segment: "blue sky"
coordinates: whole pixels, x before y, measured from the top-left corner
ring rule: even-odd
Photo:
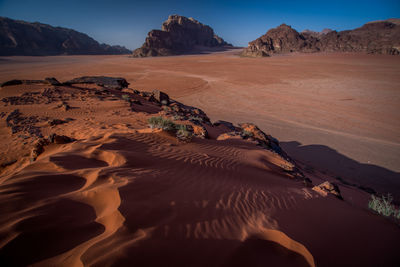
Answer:
[[[300,31],[307,29],[319,31],[325,28],[339,30],[352,29],[360,26],[369,21],[400,17],[400,0],[370,0],[358,1],[354,0],[318,1],[311,0],[295,1],[265,1],[253,0],[249,1],[233,0],[223,0],[219,1],[203,0],[192,1],[172,0],[161,1],[93,0],[0,0],[0,16],[29,21],[36,21],[52,25],[70,28],[86,33],[98,41],[110,44],[119,44],[131,49],[141,46],[148,32],[152,29],[160,29],[163,21],[167,19],[169,14],[177,14],[189,17],[193,17],[203,23],[211,26],[215,32],[227,41],[237,46],[247,46],[248,42],[257,38],[269,29],[285,23]]]

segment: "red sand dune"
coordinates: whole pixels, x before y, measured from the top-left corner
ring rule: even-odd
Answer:
[[[324,197],[294,178],[281,167],[287,162],[274,152],[263,149],[253,142],[235,138],[218,141],[210,129],[210,139],[195,138],[189,143],[183,143],[165,132],[148,128],[147,119],[153,114],[131,111],[127,102],[118,95],[101,100],[83,89],[64,87],[64,94],[72,97],[68,102],[72,109],[65,111],[57,107],[58,103],[9,106],[0,106],[0,111],[8,114],[17,107],[23,115],[75,120],[51,127],[44,122],[37,123],[44,135],[55,133],[73,137],[77,140],[68,144],[50,144],[35,162],[29,162],[29,150],[32,138],[27,138],[24,145],[17,133],[12,135],[3,118],[0,122],[1,151],[7,158],[20,157],[16,163],[2,169],[0,180],[0,261],[12,266],[263,266],[397,266],[400,262],[397,245],[400,235],[399,227],[391,221],[367,210],[366,204],[369,194],[352,186],[339,184],[344,200],[340,200],[331,195]],[[23,78],[30,79],[54,76],[62,81],[77,76],[92,74],[127,77],[132,89],[163,89],[186,104],[197,104],[213,118],[230,119],[234,121],[255,121],[265,130],[282,134],[291,140],[314,144],[324,140],[326,146],[342,148],[340,140],[353,143],[347,151],[361,161],[366,148],[359,145],[364,142],[374,148],[376,160],[395,159],[399,143],[394,104],[398,99],[397,59],[387,57],[316,55],[271,58],[267,61],[237,58],[229,54],[210,55],[138,60],[120,57],[102,57],[10,58],[11,64],[1,65],[0,79]],[[344,90],[326,98],[328,81],[340,82],[335,75],[345,75],[343,61],[357,69],[354,62],[371,62],[372,66],[359,66],[358,71],[366,74],[368,68],[387,68],[385,73],[371,74],[369,83],[356,72],[347,74],[353,82],[345,81]],[[338,100],[333,107],[327,104],[332,97],[343,99],[356,92],[343,92],[357,81],[369,87],[372,95],[357,94],[358,101]],[[1,98],[42,90],[44,86],[34,85],[4,87],[0,91]],[[299,164],[315,184],[335,178],[317,168],[310,170]],[[348,122],[334,119],[352,113],[351,119],[363,127],[349,127]],[[301,71],[317,80],[306,80],[310,87],[295,82],[304,78]],[[371,89],[377,82],[384,92],[382,97]],[[336,72],[322,74],[324,67],[337,66]],[[161,109],[146,104],[144,112],[157,112]],[[382,118],[382,130],[371,125]],[[394,161],[384,166],[394,170],[398,167]],[[318,139],[322,130],[330,138]],[[367,104],[373,111],[361,112]],[[214,133],[227,131],[221,125]],[[364,124],[369,115],[372,122]],[[304,91],[293,94],[300,87]]]

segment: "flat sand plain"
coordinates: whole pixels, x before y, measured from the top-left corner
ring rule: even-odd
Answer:
[[[350,54],[345,53],[331,54],[296,54],[266,58],[244,58],[236,56],[238,49],[227,52],[199,55],[139,59],[126,56],[68,56],[46,57],[5,57],[0,59],[0,82],[15,78],[26,79],[41,79],[45,77],[53,76],[62,81],[75,77],[86,75],[120,76],[125,78],[131,83],[130,87],[146,90],[160,89],[179,101],[203,109],[212,120],[220,119],[235,122],[254,122],[263,130],[281,141],[284,148],[291,156],[311,170],[317,168],[325,172],[365,186],[372,185],[379,189],[389,185],[400,190],[400,94],[400,57],[380,55]]]

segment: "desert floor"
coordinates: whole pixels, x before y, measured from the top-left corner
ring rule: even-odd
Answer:
[[[280,140],[282,146],[291,156],[311,170],[317,168],[322,171],[364,186],[370,186],[382,191],[392,187],[394,195],[400,193],[400,74],[400,58],[380,55],[346,54],[299,54],[266,58],[242,58],[235,55],[237,50],[212,54],[140,59],[123,56],[68,56],[46,57],[9,57],[0,59],[0,82],[14,78],[25,79],[41,79],[45,77],[53,76],[62,81],[75,77],[88,75],[122,76],[130,82],[130,87],[148,91],[159,89],[169,94],[172,98],[189,105],[203,109],[212,120],[220,119],[235,122],[254,122],[263,130]]]
[[[130,82],[129,88],[122,91],[102,88],[94,85],[56,85],[42,84],[5,86],[0,89],[0,249],[0,265],[9,266],[336,266],[399,266],[398,241],[400,237],[398,222],[376,214],[367,208],[370,187],[380,193],[392,192],[398,205],[400,198],[400,114],[400,57],[345,54],[317,54],[280,56],[260,59],[237,57],[235,50],[221,53],[161,58],[134,59],[124,56],[0,57],[0,82],[14,79],[41,79],[54,76],[61,82],[84,75],[121,76]],[[232,127],[223,123],[211,124],[203,120],[200,124],[208,130],[209,138],[194,137],[190,142],[180,142],[169,132],[149,128],[148,119],[153,116],[167,116],[176,123],[190,123],[190,117],[205,115],[198,110],[184,105],[199,107],[214,121],[255,122],[262,130],[281,140],[281,145],[296,162],[291,160],[277,150],[266,149],[254,139],[232,134]],[[336,182],[344,199],[314,189],[299,170],[316,185],[325,181]],[[182,103],[174,102],[167,106],[162,106],[145,93],[132,90],[146,91],[160,89]],[[31,152],[34,146],[53,134],[75,138],[66,142],[48,141],[40,155],[33,158]]]

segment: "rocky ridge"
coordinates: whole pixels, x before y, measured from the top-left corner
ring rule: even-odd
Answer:
[[[85,34],[74,30],[60,27],[55,27],[37,22],[33,23],[17,20],[10,19],[5,17],[0,17],[0,56],[11,56],[15,55],[34,56],[38,56],[59,55],[63,54],[72,55],[86,55],[109,54],[130,54],[131,51],[121,46],[112,46],[105,44],[101,44],[92,38]]]
[[[390,20],[371,22],[366,24],[359,28],[352,30],[347,30],[338,32],[327,29],[319,33],[307,30],[300,33],[286,24],[283,24],[276,28],[270,30],[265,34],[259,38],[249,43],[248,47],[242,51],[242,56],[259,57],[275,54],[297,52],[360,52],[374,54],[379,54],[400,55],[400,24],[398,19],[388,19]]]
[[[216,35],[211,27],[203,24],[192,18],[188,18],[177,15],[171,15],[162,25],[162,30],[153,30],[149,32],[144,44],[133,52],[133,57],[165,56],[175,55],[189,53],[209,49],[214,49],[233,46],[226,42],[220,37]]]

